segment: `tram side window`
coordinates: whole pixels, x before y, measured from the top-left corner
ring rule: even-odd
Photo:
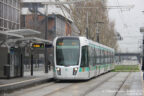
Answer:
[[[88,55],[89,61],[89,65],[93,65],[93,49],[94,48],[90,47],[88,49]]]
[[[108,50],[108,64],[110,64],[110,52]]]
[[[109,60],[110,62],[109,63],[111,64],[111,52],[109,52]]]
[[[101,57],[101,64],[105,63],[104,62],[104,50],[101,50],[101,54],[102,52]]]
[[[106,51],[104,49],[103,54],[104,52],[103,59],[103,64],[107,63],[106,62]]]
[[[106,64],[108,64],[108,51],[106,51]]]
[[[112,53],[110,51],[110,63],[112,63]]]
[[[99,49],[97,47],[95,51],[96,51],[96,58],[95,56],[96,60],[96,64],[99,64],[100,60],[99,62],[99,54],[100,56]]]
[[[93,65],[96,65],[96,51],[94,47],[93,50]]]
[[[101,55],[100,49],[98,49],[98,54],[97,59],[99,65],[101,61],[101,59],[100,61]]]
[[[88,67],[88,47],[87,46],[83,46],[82,49],[82,54],[81,63],[80,67]]]
[[[98,49],[94,48],[95,53],[94,54],[95,65],[94,63],[95,66],[97,63],[97,50]]]
[[[112,55],[112,63],[114,63],[114,53],[112,53],[113,57]]]
[[[106,50],[104,50],[104,64],[106,64]]]
[[[98,64],[102,63],[101,62],[101,51],[102,50],[98,49],[98,54],[99,52],[98,57]]]
[[[99,62],[100,60],[99,64],[103,63],[102,62],[102,50],[100,49]]]

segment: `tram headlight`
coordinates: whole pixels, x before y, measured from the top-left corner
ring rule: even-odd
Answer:
[[[57,71],[61,70],[59,69],[61,68],[56,68]]]
[[[60,75],[61,75],[61,68],[56,68],[57,74]]]
[[[77,66],[76,68],[73,68],[73,75],[77,75],[76,74],[78,70]]]

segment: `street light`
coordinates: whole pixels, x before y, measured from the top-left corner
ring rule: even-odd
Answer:
[[[48,27],[47,29],[48,25],[48,5],[46,5],[45,8],[45,40],[49,39],[48,38],[48,34],[47,36],[48,32],[47,34],[48,30]],[[46,53],[44,53],[45,57],[45,73],[48,73],[48,63],[47,65],[48,61],[47,58],[48,60],[48,51],[46,47],[44,52]],[[49,64],[49,66],[50,66],[50,65]]]
[[[100,32],[99,31],[99,24],[104,24],[104,22],[96,22],[96,32],[97,36],[96,34],[97,38],[97,42],[99,43],[100,42],[99,37]]]

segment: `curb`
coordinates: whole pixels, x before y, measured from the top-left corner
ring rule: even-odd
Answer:
[[[19,82],[9,84],[1,85],[0,88],[0,93],[6,93],[4,92],[10,93],[10,92],[24,88],[32,87],[33,86],[44,83],[49,82],[50,82],[54,79],[52,78],[47,78],[49,79],[45,78],[42,79],[38,78],[34,78],[36,79],[32,79]]]

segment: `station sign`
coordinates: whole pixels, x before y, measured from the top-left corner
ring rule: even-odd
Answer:
[[[38,43],[33,43],[32,46],[32,48],[51,48],[53,46],[50,44]]]
[[[44,43],[33,43],[32,46],[32,48],[44,48],[45,47]]]

